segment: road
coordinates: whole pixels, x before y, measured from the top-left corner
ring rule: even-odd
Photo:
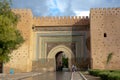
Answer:
[[[48,73],[44,73],[40,75],[29,78],[25,79],[21,79],[24,80],[71,80],[71,74],[73,73],[69,72],[46,72]]]

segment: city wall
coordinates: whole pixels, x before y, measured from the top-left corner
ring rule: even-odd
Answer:
[[[96,8],[98,9],[91,9],[90,12],[90,27],[91,43],[91,64],[93,69],[120,69],[120,43],[119,45],[120,41],[120,30],[119,32],[120,28],[120,8],[106,8],[108,9],[102,8],[104,9],[100,8]],[[108,54],[109,56],[111,52],[112,53],[112,57],[108,64],[106,63],[108,58]]]
[[[34,27],[74,27],[74,26],[79,27],[85,27],[87,26],[89,31],[90,31],[90,41],[91,47],[90,51],[91,63],[91,68],[96,69],[120,69],[120,61],[119,63],[120,57],[120,35],[120,26],[119,28],[120,22],[120,8],[116,8],[100,9],[96,8],[98,9],[91,9],[90,12],[90,19],[87,17],[68,16],[66,17],[33,17],[32,13],[30,9],[12,9],[13,12],[20,15],[20,20],[17,26],[23,36],[25,40],[25,41],[22,46],[18,49],[14,51],[13,51],[11,60],[10,61],[10,62],[4,65],[4,72],[10,73],[9,72],[10,68],[12,68],[16,71],[14,72],[28,72],[32,71],[32,65],[34,54],[34,47],[33,49],[34,43],[35,34],[34,31]],[[109,63],[110,64],[106,64],[107,57],[111,52],[113,54],[112,57],[112,58]],[[90,30],[89,29],[90,26]]]
[[[32,16],[33,17],[32,13],[30,9],[12,9],[12,11],[20,16],[20,19],[17,25],[17,27],[20,31],[25,41],[22,45],[21,47],[16,50],[13,51],[11,60],[10,61],[10,62],[5,64],[4,67],[4,72],[9,73],[10,68],[14,69],[15,72],[27,72],[31,71],[32,60],[31,56],[32,56],[31,50],[31,46],[29,45],[31,45],[30,40],[31,42],[31,30],[33,22]]]
[[[46,27],[46,26],[49,27],[55,27],[59,26],[60,27],[65,27],[63,26],[68,27],[73,27],[74,25],[79,27],[79,25],[89,25],[89,18],[85,16],[81,17],[75,16],[59,17],[33,17],[32,13],[30,9],[12,9],[12,10],[16,15],[17,13],[19,17],[20,15],[20,19],[17,25],[17,27],[21,32],[22,36],[24,37],[25,41],[21,47],[16,50],[14,50],[11,56],[12,56],[12,57],[9,63],[4,64],[4,71],[5,73],[9,73],[9,71],[11,68],[14,69],[15,72],[28,72],[32,71],[32,62],[34,62],[33,59],[35,55],[34,54],[33,48],[34,44],[34,39],[32,38],[36,37],[34,35],[33,27],[37,26]]]

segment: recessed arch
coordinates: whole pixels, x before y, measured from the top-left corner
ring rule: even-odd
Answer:
[[[53,65],[55,72],[56,70],[56,65],[55,56],[59,51],[63,51],[68,58],[69,65],[69,69],[71,69],[72,63],[73,62],[72,59],[74,59],[74,55],[71,49],[67,47],[64,45],[59,45],[55,47],[49,52],[49,53],[47,57],[49,61],[49,59],[54,59],[54,67]]]

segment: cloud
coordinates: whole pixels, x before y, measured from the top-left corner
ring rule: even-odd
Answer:
[[[36,16],[47,16],[48,14],[49,8],[47,4],[47,0],[30,0],[32,1],[26,0],[12,0],[13,2],[12,8],[23,8],[21,9],[25,8],[29,8],[32,9],[33,14]]]
[[[55,16],[55,15],[62,16],[69,16],[72,15],[70,16],[75,15],[74,11],[71,9],[71,5],[70,0],[50,0],[49,3],[50,7],[49,5],[50,15]]]
[[[69,9],[71,4],[69,3],[71,3],[70,0],[56,0],[57,7],[58,7],[61,12],[65,12],[66,8],[67,10],[69,6]]]
[[[76,16],[89,16],[89,13],[91,12],[87,11],[75,11]]]
[[[32,11],[35,17],[36,16],[72,16],[79,15],[83,16],[81,15],[87,15],[85,16],[89,15],[89,12],[90,8],[105,8],[120,7],[120,0],[96,0],[98,1],[94,0],[13,0],[13,3],[12,8],[28,8],[32,9]]]

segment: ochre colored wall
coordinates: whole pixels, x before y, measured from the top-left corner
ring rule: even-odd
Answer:
[[[16,71],[14,72],[27,72],[31,71],[32,64],[31,60],[32,62],[31,58],[31,54],[30,50],[31,52],[30,48],[31,50],[30,46],[31,48],[30,44],[31,36],[32,20],[32,14],[31,10],[27,9],[12,9],[12,11],[20,16],[20,19],[18,25],[17,23],[17,27],[21,32],[22,36],[23,36],[25,41],[22,45],[21,47],[16,50],[13,51],[11,60],[10,61],[10,62],[4,65],[4,72],[9,73],[10,68],[12,68]]]
[[[9,63],[4,64],[4,71],[5,73],[9,73],[10,68],[13,68],[16,74],[16,72],[28,72],[32,71],[32,63],[33,65],[35,61],[34,60],[34,56],[36,56],[36,54],[34,50],[37,50],[33,48],[35,47],[34,46],[36,39],[36,33],[34,32],[34,28],[32,27],[37,26],[47,27],[45,26],[52,27],[50,26],[54,27],[58,27],[56,26],[62,27],[62,26],[67,28],[67,27],[71,26],[69,27],[74,27],[74,25],[78,27],[80,27],[81,24],[82,26],[81,28],[82,30],[87,29],[83,27],[88,27],[89,23],[89,18],[87,17],[81,17],[73,16],[69,17],[71,16],[65,17],[36,17],[38,18],[34,17],[34,19],[32,13],[30,9],[12,9],[12,10],[14,13],[19,15],[20,17],[20,19],[17,25],[17,27],[21,32],[22,36],[24,37],[25,41],[22,45],[21,47],[16,50],[15,49],[11,55],[12,57]],[[70,29],[70,30],[71,31],[73,28]],[[37,62],[36,67],[38,64]],[[39,67],[41,67],[40,65]]]
[[[30,9],[12,9],[13,12],[20,15],[20,20],[17,26],[18,28],[21,32],[25,40],[25,41],[21,47],[16,50],[13,51],[12,56],[12,57],[9,63],[4,64],[4,72],[9,73],[10,68],[12,68],[16,71],[14,72],[28,72],[32,71],[32,62],[33,62],[34,66],[36,66],[41,63],[40,62],[36,63],[34,60],[36,52],[35,46],[36,36],[36,31],[34,26],[39,27],[46,27],[45,31],[49,31],[48,27],[58,27],[62,30],[63,29],[59,27],[65,27],[66,31],[67,31],[67,27],[72,27],[70,31],[75,30],[78,28],[74,29],[74,25],[75,27],[79,27],[83,30],[87,30],[88,32],[88,38],[89,36],[89,28],[90,26],[91,46],[91,65],[93,69],[120,69],[120,39],[119,41],[120,37],[120,26],[119,28],[120,22],[120,8],[112,8],[110,9],[91,9],[90,12],[90,19],[87,17],[78,17],[74,16],[62,17],[36,17],[33,18],[33,17],[32,13]],[[112,52],[113,54],[112,59],[108,65],[106,65],[106,62],[108,54]],[[104,37],[104,33],[108,34],[107,35],[107,37]],[[56,31],[57,29],[53,30]],[[52,31],[51,28],[50,31]],[[33,67],[33,68],[37,68],[35,67]],[[85,27],[87,28],[84,28]]]
[[[80,17],[82,16],[68,16],[58,17],[52,16],[54,17],[35,17],[33,18],[33,22],[34,26],[61,26],[59,27],[65,26],[63,27],[67,26],[80,25],[89,25],[89,18],[86,16]]]
[[[92,68],[95,69],[120,69],[120,8],[110,8],[106,9],[91,9],[90,12],[90,26],[91,42],[91,60]],[[107,56],[111,53],[113,53],[112,58],[109,63],[110,64],[106,64],[107,58]],[[104,35],[105,34],[108,36],[104,37]]]

